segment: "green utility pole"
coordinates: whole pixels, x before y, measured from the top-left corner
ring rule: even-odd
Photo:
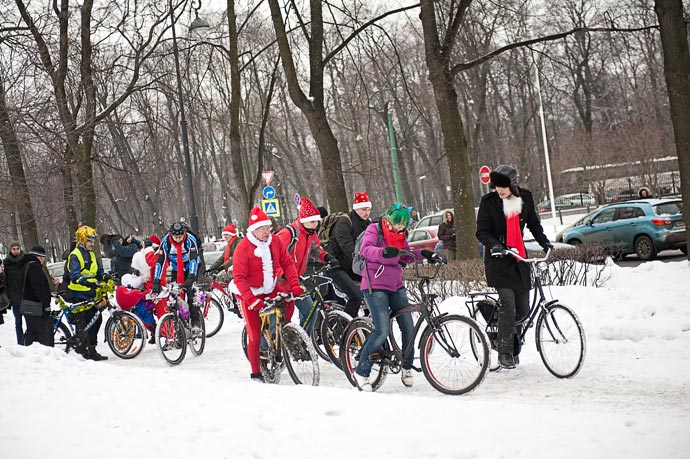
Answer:
[[[393,172],[395,189],[395,193],[397,202],[403,202],[403,196],[401,184],[398,160],[397,152],[397,148],[394,130],[393,125],[392,113],[387,110],[389,138],[391,152]]]

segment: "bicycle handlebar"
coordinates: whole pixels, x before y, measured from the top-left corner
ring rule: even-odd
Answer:
[[[544,257],[538,258],[525,258],[521,256],[517,253],[517,249],[513,248],[507,248],[495,255],[493,253],[492,256],[497,257],[504,257],[509,255],[518,260],[527,263],[535,264],[541,262],[547,261],[551,254],[553,250],[551,249],[547,250]]]

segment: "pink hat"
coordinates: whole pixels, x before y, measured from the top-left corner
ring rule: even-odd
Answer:
[[[373,207],[366,192],[356,192],[354,200],[353,209],[369,208]]]
[[[261,227],[266,226],[271,226],[272,223],[268,216],[258,207],[254,207],[250,213],[249,222],[247,232],[251,232]]]
[[[316,207],[308,198],[304,197],[300,200],[299,209],[299,214],[298,216],[300,223],[304,223],[316,221],[321,221],[320,211]]]
[[[227,234],[231,236],[236,236],[237,234],[236,226],[234,224],[230,223],[224,227],[221,234],[223,235]]]

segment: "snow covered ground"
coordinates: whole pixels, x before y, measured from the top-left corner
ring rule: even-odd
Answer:
[[[210,458],[502,458],[690,458],[690,261],[645,263],[632,269],[610,265],[610,278],[604,288],[567,287],[550,289],[552,294],[577,312],[587,333],[587,356],[583,370],[572,380],[559,380],[549,374],[538,357],[531,332],[516,370],[490,373],[475,392],[455,398],[433,390],[420,373],[411,389],[403,387],[398,377],[390,376],[379,392],[358,393],[335,367],[322,363],[320,387],[294,386],[286,374],[279,386],[249,382],[249,366],[240,348],[241,321],[229,315],[219,334],[208,340],[205,353],[196,358],[189,354],[180,367],[168,367],[153,346],[147,346],[139,357],[126,362],[112,355],[105,343],[98,349],[111,358],[104,362],[83,361],[79,356],[36,345],[27,348],[14,345],[14,326],[11,312],[0,330],[0,458],[180,458],[187,457]],[[462,298],[451,298],[443,306],[454,309],[463,306]]]

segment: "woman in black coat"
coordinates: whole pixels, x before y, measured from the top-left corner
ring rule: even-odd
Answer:
[[[552,246],[545,235],[535,209],[535,205],[531,192],[517,186],[517,172],[512,166],[500,165],[491,174],[491,187],[497,190],[482,196],[478,212],[476,237],[484,246],[485,273],[488,286],[496,288],[499,295],[500,305],[498,312],[498,330],[497,349],[501,366],[507,368],[515,368],[519,346],[514,345],[514,339],[516,318],[522,320],[529,310],[529,292],[531,288],[530,269],[526,263],[518,261],[510,255],[502,256],[507,247],[517,249],[522,256],[526,258],[522,232],[526,224],[536,240],[546,250],[550,250]]]
[[[27,327],[24,337],[24,345],[28,346],[35,342],[51,347],[54,347],[54,337],[50,312],[51,306],[51,292],[48,280],[43,271],[43,266],[46,256],[45,249],[41,246],[34,246],[24,258],[24,263],[22,273],[22,282],[24,288],[22,292],[22,299],[40,302],[43,307],[43,315],[38,317],[30,316],[24,316],[27,323]]]

